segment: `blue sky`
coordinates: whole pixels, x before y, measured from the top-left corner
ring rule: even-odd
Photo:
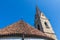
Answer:
[[[0,29],[12,24],[15,22],[16,22],[21,19],[22,19],[26,22],[33,26],[34,26],[34,18],[36,11],[36,0],[0,0]],[[60,26],[59,28],[60,24],[60,0],[38,0],[38,4],[37,2],[39,8],[46,16],[50,21],[54,30],[56,35],[57,35],[58,40],[60,40]]]

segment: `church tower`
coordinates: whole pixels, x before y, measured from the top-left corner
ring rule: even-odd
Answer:
[[[55,34],[49,21],[45,16],[43,13],[43,12],[40,11],[38,7],[36,7],[36,11],[35,20],[35,25],[34,23],[35,27],[36,28],[41,31],[47,35],[51,37],[55,40],[57,40],[56,35]]]

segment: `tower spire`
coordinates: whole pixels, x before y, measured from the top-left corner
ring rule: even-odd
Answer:
[[[36,10],[38,7],[38,0],[36,0]]]
[[[41,14],[41,12],[38,7],[38,0],[36,0],[36,13],[37,15]]]

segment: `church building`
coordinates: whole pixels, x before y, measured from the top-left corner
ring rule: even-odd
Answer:
[[[38,7],[36,7],[36,11],[35,18],[34,23],[35,21],[34,25],[36,26],[33,27],[27,23],[22,20],[19,21],[13,24],[8,26],[5,28],[0,30],[0,40],[57,40],[56,36],[49,21],[45,16],[43,13],[43,12],[40,11]]]

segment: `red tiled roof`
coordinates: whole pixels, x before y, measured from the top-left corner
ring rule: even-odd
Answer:
[[[19,22],[13,24],[1,30],[0,31],[0,35],[13,34],[17,33],[19,34],[23,34],[36,35],[38,36],[49,37],[46,35],[42,32],[37,29],[34,28],[28,24],[23,21],[19,21]]]

